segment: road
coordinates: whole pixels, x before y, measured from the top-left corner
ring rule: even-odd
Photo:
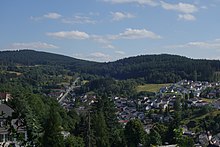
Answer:
[[[58,101],[58,103],[62,103],[62,102],[66,97],[69,93],[70,92],[76,87],[77,86],[75,86],[78,81],[78,80],[81,78],[77,77],[70,87],[68,89]]]

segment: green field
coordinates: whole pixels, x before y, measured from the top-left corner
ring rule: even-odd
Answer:
[[[137,92],[145,91],[146,92],[158,92],[161,87],[169,86],[170,84],[171,83],[168,83],[164,84],[149,84],[141,85],[137,86],[136,91],[137,89]]]
[[[187,119],[183,120],[182,121],[181,123],[185,125],[191,121],[197,121],[195,122],[199,123],[199,120],[203,120],[205,117],[210,116],[214,117],[220,114],[220,111],[219,110],[216,110],[212,111],[206,114],[200,116],[194,117],[196,116],[193,116]]]
[[[15,74],[18,76],[19,76],[23,73],[12,71],[1,70],[0,73],[4,73]]]

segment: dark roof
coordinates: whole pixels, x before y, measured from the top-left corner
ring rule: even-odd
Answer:
[[[8,116],[12,116],[12,114],[14,111],[14,110],[5,104],[0,104],[0,118],[7,118]]]

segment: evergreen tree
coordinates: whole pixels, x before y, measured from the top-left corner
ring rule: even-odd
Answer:
[[[109,147],[110,145],[109,140],[109,136],[107,126],[105,121],[104,114],[102,112],[98,112],[91,117],[93,117],[92,120],[92,127],[94,131],[95,139],[97,147]]]
[[[143,126],[140,120],[136,119],[135,120],[131,120],[126,124],[125,129],[125,136],[128,147],[137,147],[139,143],[144,143],[145,133]]]
[[[150,140],[149,144],[152,145],[156,145],[157,146],[162,144],[162,139],[160,135],[155,129],[151,129],[150,132],[149,137],[150,135]]]
[[[85,145],[82,138],[81,137],[69,136],[65,139],[64,143],[65,141],[65,147],[85,147]]]
[[[50,114],[46,122],[44,129],[45,131],[43,137],[43,147],[62,147],[64,146],[64,142],[63,137],[61,133],[61,118],[59,114],[54,106],[51,106],[49,115]]]

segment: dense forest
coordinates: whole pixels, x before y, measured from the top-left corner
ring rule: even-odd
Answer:
[[[56,65],[69,70],[73,72],[83,73],[85,74],[96,75],[104,77],[109,77],[121,80],[134,79],[141,82],[152,83],[167,83],[176,82],[182,79],[196,80],[207,81],[214,81],[219,80],[218,72],[220,69],[220,60],[212,60],[192,59],[180,56],[174,55],[163,54],[159,55],[144,55],[122,59],[117,61],[105,63],[101,63],[82,60],[77,59],[61,55],[49,53],[30,50],[22,50],[20,51],[4,51],[0,52],[0,61],[1,65],[5,65],[13,67],[19,65],[26,65],[30,66],[37,65]]]

